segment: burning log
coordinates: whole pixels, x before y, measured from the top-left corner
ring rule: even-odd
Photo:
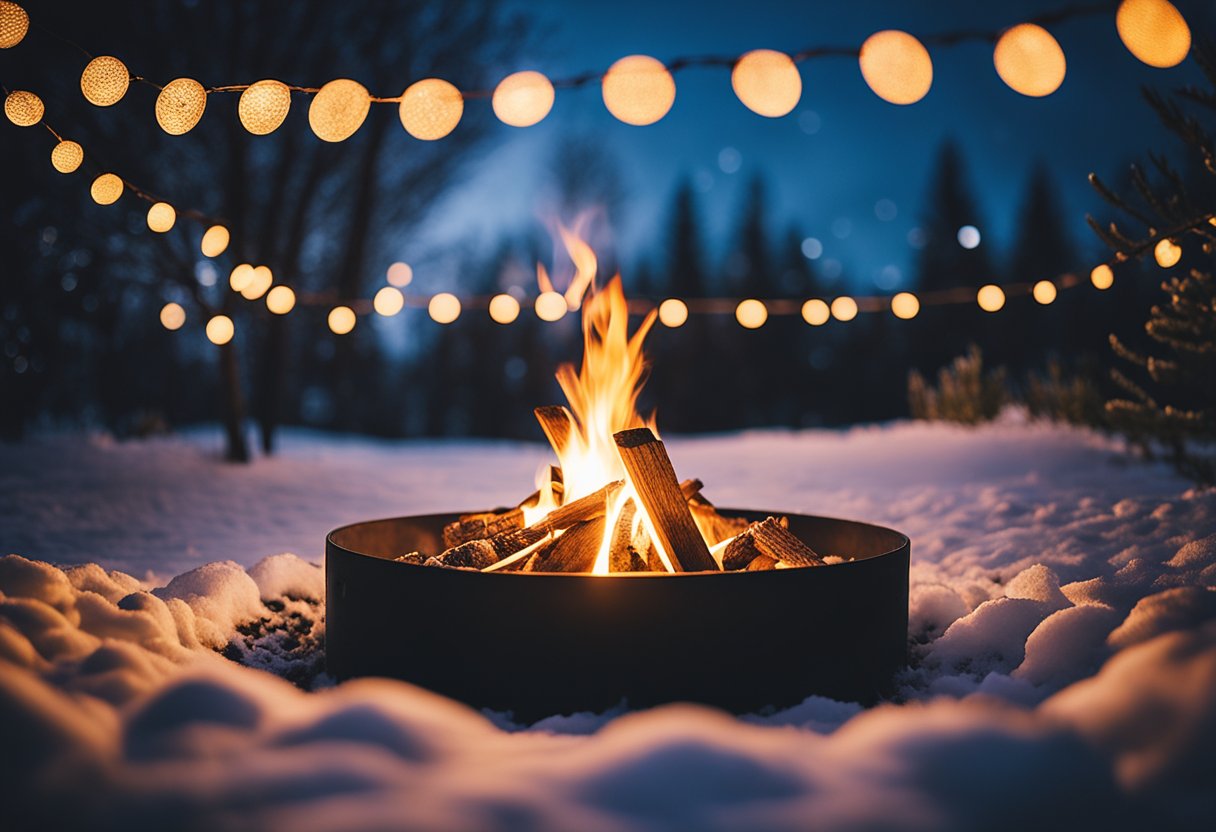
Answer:
[[[817,566],[825,564],[823,559],[772,516],[752,524],[727,545],[723,553],[723,565],[726,570],[737,570],[749,567],[756,558],[761,556],[793,566]],[[756,568],[767,568],[762,565]]]
[[[609,500],[624,484],[623,479],[610,483],[597,491],[555,509],[530,527],[498,535],[489,541],[498,556],[496,560],[504,558],[538,542],[552,532],[567,529],[576,524],[601,517],[605,514]]]
[[[648,428],[636,428],[614,434],[620,457],[642,504],[650,518],[659,542],[672,558],[672,567],[679,571],[717,571],[718,567],[693,519],[664,446]]]
[[[553,405],[536,408],[534,414],[554,451],[558,454],[560,460],[562,451],[568,443],[570,435],[574,428],[573,416],[566,407]]]
[[[590,572],[594,566],[603,537],[606,519],[602,516],[573,525],[553,542],[549,547],[534,554],[524,568],[525,571],[544,572]]]
[[[693,501],[699,494],[703,487],[703,482],[699,479],[693,478],[684,480],[680,484],[680,490],[686,501]]]
[[[443,530],[443,541],[445,548],[450,549],[472,541],[491,538],[503,533],[524,528],[524,514],[521,506],[502,513],[482,513],[463,515],[456,521],[446,525]]]
[[[647,561],[644,552],[651,548],[649,537],[639,530],[639,535],[634,536],[633,527],[636,516],[636,502],[632,499],[628,499],[622,508],[618,516],[609,545],[609,572],[638,572],[647,570]],[[635,541],[644,542],[644,547],[640,551],[635,545]]]
[[[431,559],[439,565],[448,567],[482,569],[492,565],[500,559],[491,541],[482,539],[470,541],[448,549],[435,558]]]

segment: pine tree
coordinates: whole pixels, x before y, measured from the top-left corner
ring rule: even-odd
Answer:
[[[1206,485],[1216,484],[1216,288],[1211,257],[1216,230],[1210,222],[1216,215],[1216,199],[1207,183],[1192,188],[1164,156],[1150,155],[1153,175],[1136,166],[1132,169],[1133,197],[1121,198],[1091,174],[1090,180],[1099,193],[1144,230],[1131,231],[1114,223],[1104,228],[1091,217],[1088,222],[1122,261],[1152,252],[1165,239],[1183,247],[1186,256],[1161,287],[1167,299],[1152,308],[1144,329],[1151,342],[1146,351],[1137,351],[1112,334],[1110,340],[1115,353],[1132,365],[1139,381],[1116,370],[1113,377],[1126,396],[1106,403],[1112,422],[1148,452],[1162,447],[1178,471]],[[1206,77],[1209,89],[1186,88],[1169,97],[1145,89],[1145,98],[1165,126],[1181,139],[1191,160],[1202,166],[1205,176],[1216,176],[1216,138],[1209,126],[1216,111],[1216,62],[1210,45],[1194,48],[1193,56]],[[1183,106],[1183,101],[1206,111],[1206,122]]]
[[[702,258],[703,251],[695,193],[689,180],[684,177],[677,186],[672,203],[669,238],[670,244],[666,273],[666,291],[674,297],[684,298],[705,296],[707,292],[707,279]]]
[[[991,268],[983,245],[969,249],[963,247],[958,240],[959,229],[968,225],[983,227],[968,183],[961,151],[953,141],[947,140],[940,148],[930,186],[927,211],[922,223],[925,243],[917,262],[918,286],[923,292],[963,285],[978,287],[992,280]]]

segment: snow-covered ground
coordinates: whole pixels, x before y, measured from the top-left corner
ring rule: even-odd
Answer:
[[[91,828],[310,829],[847,829],[1204,828],[1216,811],[1216,493],[1194,491],[1164,468],[1130,458],[1110,438],[1010,419],[978,430],[907,423],[839,432],[768,432],[668,441],[678,472],[705,480],[707,495],[720,505],[773,508],[862,519],[896,527],[912,536],[911,661],[897,701],[867,710],[813,697],[786,712],[738,717],[690,704],[600,715],[557,715],[528,730],[401,683],[368,679],[331,687],[320,672],[323,613],[321,554],[326,530],[359,519],[516,503],[548,455],[541,445],[489,443],[392,443],[291,433],[279,457],[236,468],[218,461],[218,438],[209,432],[131,444],[60,435],[0,448],[0,555],[0,624],[0,826],[52,828],[79,820]]]

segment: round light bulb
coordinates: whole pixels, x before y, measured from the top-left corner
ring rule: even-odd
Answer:
[[[748,329],[756,329],[764,325],[768,317],[768,311],[762,301],[755,299],[745,299],[737,305],[735,315],[739,324]]]
[[[400,290],[390,286],[380,288],[373,298],[373,308],[376,313],[385,317],[391,317],[399,313],[404,308],[404,297]]]
[[[896,30],[884,30],[871,35],[863,44],[860,51],[859,62],[863,78],[874,93],[887,102],[899,105],[908,105],[921,100],[930,90],[933,78],[933,67],[929,53],[920,41],[908,33]]]
[[[805,302],[801,309],[801,314],[805,322],[812,326],[818,326],[822,325],[828,321],[831,315],[829,305],[821,299],[810,299]]]
[[[568,310],[568,305],[564,296],[560,293],[553,291],[549,291],[540,293],[535,302],[535,311],[538,317],[545,321],[551,322],[563,318]]]
[[[672,328],[680,327],[687,321],[689,313],[687,306],[683,301],[675,298],[668,298],[660,304],[658,312],[659,320],[666,326]]]
[[[774,118],[786,115],[797,106],[802,93],[802,80],[797,67],[789,55],[778,51],[762,49],[749,52],[742,56],[734,66],[731,78],[733,88],[740,101],[751,110],[760,115]]]
[[[1161,268],[1170,268],[1176,265],[1179,261],[1182,255],[1182,248],[1167,238],[1158,242],[1154,249],[1154,254],[1156,261]]]
[[[27,34],[29,26],[29,17],[25,10],[16,3],[3,0],[0,4],[0,48],[12,48],[21,42]]]
[[[113,56],[100,56],[90,61],[81,74],[81,89],[85,98],[94,105],[104,107],[113,105],[123,98],[128,89],[130,81],[129,71],[123,62]]]
[[[336,79],[324,85],[314,97],[309,109],[309,123],[315,135],[326,142],[341,142],[353,135],[362,125],[368,114],[371,102],[370,95],[364,86],[350,79]]]
[[[266,266],[260,265],[253,268],[249,274],[249,279],[246,284],[240,291],[242,297],[248,300],[255,300],[260,298],[269,290],[273,283],[273,272]]]
[[[234,267],[229,278],[229,285],[232,290],[236,292],[242,292],[249,284],[253,278],[253,266],[247,263],[241,263]]]
[[[981,235],[978,229],[972,225],[966,225],[959,228],[956,237],[959,245],[968,250],[974,249],[978,247],[981,241]]]
[[[1091,282],[1094,287],[1100,290],[1107,290],[1113,285],[1114,279],[1113,271],[1109,265],[1101,264],[1093,268],[1090,275]]]
[[[21,127],[27,127],[36,125],[42,120],[45,110],[44,105],[40,98],[32,92],[21,90],[15,90],[7,95],[4,102],[4,111],[7,118],[15,125]]]
[[[227,248],[230,242],[230,234],[227,228],[221,225],[212,225],[204,234],[200,244],[201,253],[207,257],[216,257],[223,253]]]
[[[463,114],[464,102],[461,92],[449,82],[436,78],[429,78],[417,82],[409,86],[402,95],[399,107],[399,116],[405,130],[413,137],[423,140],[437,140],[450,134],[458,124]]]
[[[178,78],[168,83],[161,91],[156,99],[155,110],[157,122],[165,132],[171,135],[182,135],[193,129],[202,117],[206,107],[207,94],[204,88],[198,81],[188,78]]]
[[[461,310],[461,304],[457,297],[449,293],[439,293],[432,297],[428,305],[428,313],[433,320],[442,324],[450,324],[459,317]]]
[[[349,306],[337,306],[329,312],[327,321],[330,329],[334,334],[341,335],[345,335],[352,331],[355,326],[357,318],[355,313]]]
[[[234,336],[235,330],[233,320],[225,315],[216,315],[207,322],[205,330],[206,336],[211,343],[222,346],[230,342]]]
[[[1043,97],[1055,92],[1063,82],[1066,72],[1066,61],[1064,53],[1055,38],[1043,28],[1034,24],[1024,23],[1013,27],[1002,34],[994,49],[994,62],[998,75],[1010,88],[1023,95],[1031,97]]]
[[[602,92],[604,103],[611,114],[624,123],[640,126],[652,124],[664,117],[671,109],[676,95],[676,87],[672,75],[662,63],[654,58],[642,55],[632,55],[620,59],[609,68],[602,81]]]
[[[411,266],[404,262],[395,262],[388,267],[386,278],[389,284],[399,288],[403,288],[411,283],[413,275],[413,271]]]
[[[266,135],[276,130],[283,122],[289,113],[291,102],[291,92],[288,86],[279,80],[266,79],[254,83],[242,92],[238,104],[238,115],[241,123],[249,133],[256,135]]]
[[[496,295],[490,300],[488,309],[491,319],[500,324],[509,324],[516,320],[520,312],[520,305],[517,299],[506,293]]]
[[[1185,59],[1190,50],[1192,38],[1190,29],[1183,15],[1167,0],[1124,0],[1119,6],[1116,17],[1118,35],[1126,47],[1137,59],[1153,67],[1166,68],[1175,66]]]
[[[1040,280],[1034,284],[1032,291],[1032,295],[1035,301],[1043,305],[1051,304],[1057,297],[1058,291],[1055,285],[1049,280]]]
[[[294,291],[289,286],[279,285],[270,289],[266,296],[266,304],[269,311],[277,315],[284,315],[290,312],[295,306],[296,298]]]
[[[492,105],[495,115],[506,124],[517,127],[526,127],[534,125],[545,118],[553,106],[555,95],[553,85],[545,75],[534,71],[522,71],[508,76],[499,83],[492,96]]]
[[[58,172],[66,174],[76,171],[83,162],[84,155],[82,146],[75,141],[63,140],[56,144],[52,151],[51,158],[52,165]]]
[[[830,309],[833,316],[839,321],[846,322],[854,319],[858,313],[858,306],[855,300],[847,296],[842,296],[833,300]]]
[[[169,302],[164,305],[161,310],[159,316],[160,321],[164,328],[170,331],[175,331],[179,329],[184,325],[186,318],[186,314],[184,309],[180,304],[173,302]]]
[[[989,284],[980,288],[977,293],[977,302],[981,309],[991,313],[1000,310],[1005,305],[1005,293],[1000,287],[993,284]]]
[[[150,230],[157,233],[165,233],[172,229],[176,220],[176,210],[166,202],[157,202],[150,207],[147,213],[147,224]]]
[[[896,317],[905,320],[913,319],[919,313],[920,307],[920,303],[918,299],[914,294],[907,292],[901,292],[892,297],[891,302],[891,310]]]
[[[97,177],[93,182],[90,189],[91,196],[98,205],[111,205],[121,197],[124,187],[123,181],[116,175],[111,173],[106,173]]]

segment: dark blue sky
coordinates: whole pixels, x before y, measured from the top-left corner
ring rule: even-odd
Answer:
[[[913,254],[907,234],[918,222],[936,149],[946,136],[960,143],[979,205],[982,242],[999,261],[1009,250],[1028,172],[1037,160],[1046,163],[1057,182],[1077,243],[1099,252],[1084,225],[1084,212],[1096,204],[1085,178],[1091,170],[1111,178],[1132,159],[1169,144],[1137,92],[1144,83],[1169,88],[1199,78],[1191,62],[1167,71],[1140,65],[1116,37],[1113,7],[1109,13],[1069,21],[1050,28],[1065,51],[1069,69],[1061,89],[1045,99],[1026,98],[1005,87],[993,69],[991,46],[979,42],[933,51],[934,83],[925,100],[904,108],[881,101],[866,87],[854,58],[826,58],[800,64],[804,87],[801,105],[783,119],[765,119],[746,110],[731,91],[728,69],[696,68],[676,74],[677,96],[673,110],[657,125],[641,128],[619,123],[605,111],[597,84],[559,93],[551,115],[538,126],[525,129],[498,126],[491,148],[464,187],[436,213],[435,228],[444,238],[491,237],[536,215],[544,172],[556,140],[571,132],[601,143],[614,155],[623,172],[628,197],[626,219],[616,231],[624,263],[649,255],[655,235],[664,229],[672,188],[682,174],[695,178],[717,253],[725,245],[744,186],[756,171],[770,184],[777,230],[792,225],[823,242],[820,271],[832,274],[835,260],[858,286],[892,288],[909,280]],[[928,2],[661,2],[649,0],[580,3],[534,0],[525,5],[551,32],[514,69],[534,68],[556,77],[605,68],[622,55],[644,52],[664,60],[691,54],[735,54],[761,47],[792,52],[811,45],[858,45],[873,31],[896,27],[920,36],[966,28],[1003,28],[1038,13],[1071,5],[1070,0],[1043,0],[982,4],[952,0]],[[1178,2],[1196,32],[1213,19],[1210,4]],[[882,199],[895,204],[895,219],[880,221],[874,207]]]

